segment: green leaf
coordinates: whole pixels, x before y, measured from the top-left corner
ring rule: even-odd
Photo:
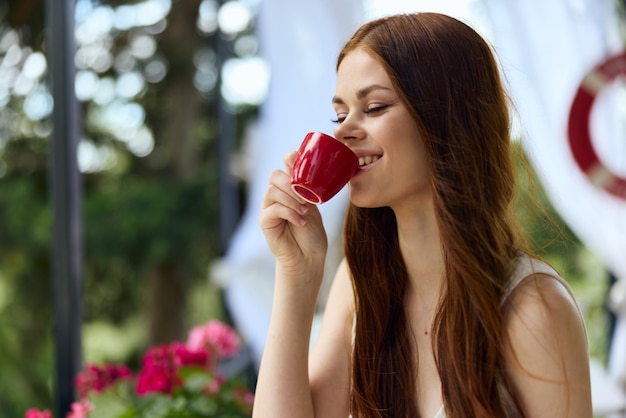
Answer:
[[[114,391],[107,391],[100,394],[90,396],[89,401],[93,407],[93,411],[89,413],[89,418],[117,418],[121,416],[126,417],[133,417],[133,414],[128,415],[134,408],[127,398],[124,398]]]
[[[202,417],[215,417],[219,409],[218,403],[215,399],[204,396],[203,397],[199,397],[193,400],[189,403],[189,407],[190,411],[195,413]]]
[[[180,369],[180,375],[184,382],[184,387],[186,391],[194,393],[199,393],[210,383],[213,378],[209,373],[203,370],[193,369]]]
[[[138,400],[138,416],[142,418],[170,418],[169,411],[171,407],[172,401],[170,397],[158,394],[150,394],[144,397],[143,397]]]

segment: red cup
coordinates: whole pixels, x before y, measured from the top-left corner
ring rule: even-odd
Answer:
[[[305,137],[296,155],[291,174],[291,188],[303,199],[314,204],[318,204],[328,201],[342,189],[357,171],[359,166],[358,159],[349,147],[333,137],[320,132],[309,132]]]

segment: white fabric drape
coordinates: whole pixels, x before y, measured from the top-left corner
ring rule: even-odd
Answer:
[[[260,110],[258,125],[250,129],[245,150],[245,164],[248,174],[247,208],[234,234],[225,257],[213,266],[212,276],[224,285],[227,304],[240,331],[250,346],[254,360],[258,365],[266,336],[271,306],[273,282],[273,257],[268,249],[258,223],[258,215],[270,172],[283,166],[283,154],[298,148],[307,131],[321,131],[332,134],[334,115],[331,102],[335,86],[335,63],[339,49],[361,22],[362,8],[360,0],[320,0],[303,2],[288,0],[262,0],[260,4],[257,35],[260,41],[261,54],[271,67],[271,79],[267,98]],[[347,197],[344,190],[330,201],[320,206],[332,251],[329,255],[329,269],[334,265]]]
[[[605,60],[620,53],[624,46],[618,35],[616,2],[612,0],[483,0],[490,19],[492,30],[491,37],[507,78],[510,90],[519,114],[523,144],[553,206],[578,237],[607,267],[619,280],[626,281],[626,199],[609,193],[594,185],[576,163],[568,141],[568,120],[572,101],[581,82],[588,72]],[[607,83],[597,92],[591,112],[590,129],[594,148],[603,165],[622,178],[626,177],[626,115],[624,111],[625,101],[616,84]],[[612,379],[626,381],[626,310],[615,309],[618,319],[612,345],[608,373]],[[597,393],[600,402],[606,393]]]
[[[570,107],[577,89],[586,73],[606,58],[621,51],[623,46],[616,36],[617,29],[615,2],[611,0],[526,0],[522,2],[510,0],[483,0],[490,15],[493,32],[492,36],[520,116],[524,144],[553,205],[584,243],[619,277],[626,277],[626,200],[611,195],[591,184],[574,160],[568,143],[567,128]],[[594,145],[606,162],[626,177],[626,145],[623,140],[625,131],[620,119],[617,96],[611,95],[608,86],[604,95],[598,97],[593,108],[592,121]]]

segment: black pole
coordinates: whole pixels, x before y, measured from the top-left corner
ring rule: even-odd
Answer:
[[[613,340],[615,329],[617,321],[617,316],[613,309],[605,303],[604,310],[607,316],[608,322],[607,345],[607,351],[606,353],[608,359],[611,353],[611,348]],[[605,301],[609,300],[611,290],[613,286],[617,281],[617,277],[610,271],[608,273],[608,280],[607,293],[604,299]]]
[[[53,132],[49,149],[50,153],[49,183],[53,214],[53,236],[51,254],[52,289],[54,308],[54,327],[56,368],[55,383],[56,416],[66,416],[74,399],[73,379],[80,369],[82,360],[81,349],[82,243],[81,210],[81,183],[77,160],[77,151],[80,129],[79,109],[74,90],[75,69],[74,64],[75,0],[46,0],[47,46],[51,92],[54,98],[53,123]]]

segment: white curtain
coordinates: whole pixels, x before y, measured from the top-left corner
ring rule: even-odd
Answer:
[[[583,242],[603,260],[611,271],[619,277],[626,277],[626,200],[611,195],[592,184],[575,162],[568,143],[567,126],[571,104],[577,89],[586,73],[603,60],[621,51],[623,46],[617,35],[615,0],[526,0],[522,2],[510,0],[484,0],[491,17],[494,41],[520,115],[524,144],[554,206]],[[618,96],[610,94],[610,85],[596,100],[592,116],[592,130],[594,145],[607,164],[626,177],[626,145],[624,137],[623,115],[619,115]]]
[[[257,366],[264,346],[270,314],[273,286],[274,264],[258,223],[258,218],[263,194],[268,183],[268,176],[272,170],[284,167],[282,158],[284,154],[297,148],[308,131],[322,131],[332,135],[334,113],[331,102],[335,87],[335,65],[337,54],[344,43],[361,22],[362,16],[361,0],[320,0],[303,2],[290,0],[262,0],[260,4],[257,33],[260,41],[261,54],[271,66],[271,79],[267,99],[261,107],[258,124],[250,128],[245,149],[245,164],[248,174],[247,208],[230,244],[226,256],[212,267],[212,277],[224,285],[226,301],[238,328],[248,343]],[[340,256],[339,242],[347,198],[346,189],[320,207],[328,234],[330,247],[328,265],[329,271],[335,266]],[[323,302],[324,290],[321,296]]]
[[[620,53],[624,46],[618,35],[618,20],[615,0],[483,0],[491,22],[491,37],[507,78],[519,115],[523,144],[554,207],[586,246],[600,258],[611,272],[620,280],[626,280],[626,199],[609,193],[594,185],[576,163],[569,145],[567,128],[571,105],[580,84],[586,74],[603,61]],[[615,83],[600,84],[590,115],[592,144],[602,164],[618,176],[626,178],[626,136],[624,107],[626,100]],[[613,377],[626,382],[626,305],[621,310],[615,307],[618,322],[611,350],[609,372]],[[626,295],[620,303],[626,304]]]

